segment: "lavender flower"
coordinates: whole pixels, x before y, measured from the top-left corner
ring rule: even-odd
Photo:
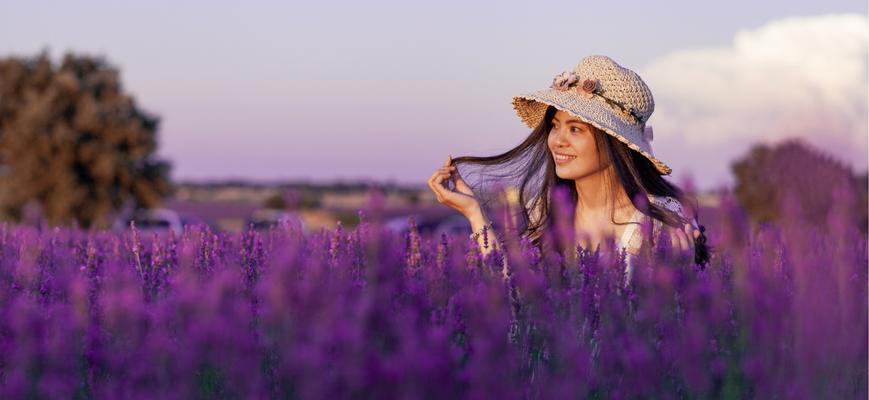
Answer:
[[[843,186],[834,194],[844,202],[834,207],[825,225],[805,223],[796,207],[783,210],[797,215],[786,228],[772,224],[751,225],[740,206],[727,197],[719,208],[706,210],[709,240],[717,250],[703,269],[671,248],[663,237],[641,249],[626,286],[624,256],[570,246],[536,247],[528,240],[497,231],[505,246],[484,258],[477,243],[462,235],[433,237],[414,228],[404,236],[390,233],[375,216],[362,225],[306,234],[300,230],[279,228],[269,232],[212,232],[206,227],[186,227],[181,236],[143,238],[135,230],[121,234],[64,229],[42,232],[23,226],[2,226],[0,236],[0,398],[40,397],[61,398],[323,397],[446,398],[690,398],[749,397],[861,398],[866,396],[867,240],[850,222],[853,195]],[[552,241],[571,232],[558,225],[546,233]],[[556,195],[559,210],[567,199]]]

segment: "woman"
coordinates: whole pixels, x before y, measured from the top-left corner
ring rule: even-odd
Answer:
[[[428,182],[439,202],[457,210],[469,220],[473,231],[471,237],[477,240],[484,255],[499,246],[497,238],[479,197],[458,171],[457,165],[481,166],[488,179],[479,180],[481,185],[494,179],[514,178],[523,225],[519,231],[538,245],[550,223],[568,221],[575,230],[578,244],[587,249],[594,249],[614,237],[618,246],[626,251],[629,259],[637,254],[642,243],[655,238],[665,228],[673,245],[688,254],[693,253],[696,264],[706,264],[710,258],[703,229],[682,205],[686,197],[680,189],[662,177],[671,173],[671,168],[653,156],[651,145],[652,129],[646,123],[654,110],[654,102],[649,88],[636,73],[603,56],[590,56],[581,60],[574,70],[557,75],[549,89],[513,97],[513,105],[522,121],[534,130],[520,145],[497,156],[448,158],[446,163],[432,174]],[[558,209],[552,205],[552,193],[558,190],[567,192],[573,215],[554,215]],[[653,228],[651,236],[637,227],[648,220]]]

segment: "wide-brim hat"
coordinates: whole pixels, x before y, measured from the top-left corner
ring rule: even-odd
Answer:
[[[525,124],[532,129],[540,124],[549,105],[576,117],[611,135],[650,160],[662,175],[669,175],[673,170],[653,155],[651,143],[653,136],[651,126],[645,125],[654,110],[654,100],[651,92],[643,80],[633,71],[621,66],[607,56],[593,55],[582,59],[574,69],[555,76],[551,87],[531,93],[514,96],[512,102],[514,109]]]

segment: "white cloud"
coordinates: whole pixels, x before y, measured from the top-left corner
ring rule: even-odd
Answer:
[[[678,159],[679,155],[670,153],[667,148],[714,150],[718,146],[725,148],[747,147],[756,142],[776,142],[787,137],[801,137],[860,169],[866,168],[869,136],[867,120],[867,63],[869,40],[869,18],[862,14],[788,18],[771,22],[757,29],[739,31],[730,46],[677,51],[659,58],[638,71],[654,92],[657,107],[650,122],[656,133],[656,152]],[[684,165],[690,171],[699,167]],[[721,177],[723,169],[712,174]]]

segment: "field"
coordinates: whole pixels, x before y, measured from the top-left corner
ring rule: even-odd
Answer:
[[[465,235],[420,236],[414,229],[400,235],[383,228],[378,209],[360,210],[360,224],[351,229],[340,227],[305,234],[288,223],[265,231],[223,232],[204,226],[187,226],[182,235],[139,232],[104,232],[3,225],[0,239],[0,398],[764,398],[867,398],[867,238],[851,223],[852,216],[834,207],[824,226],[793,219],[782,225],[754,225],[732,199],[725,197],[706,224],[714,251],[711,263],[702,267],[669,249],[664,239],[645,249],[629,283],[625,285],[623,260],[606,253],[539,253],[523,239],[506,237],[507,252],[481,257]],[[501,270],[505,258],[509,267],[505,278]]]

